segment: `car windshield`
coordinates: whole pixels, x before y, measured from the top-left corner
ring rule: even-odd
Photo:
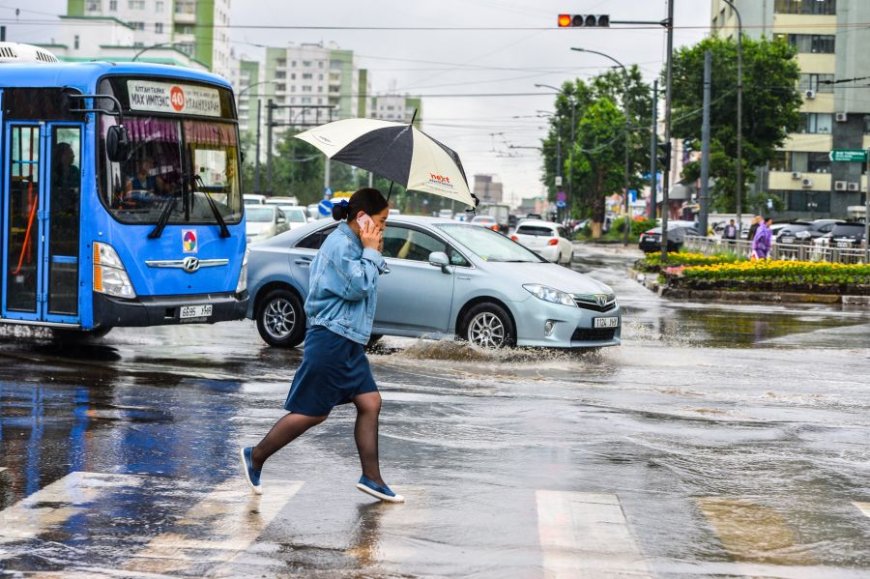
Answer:
[[[156,224],[171,204],[167,223],[218,223],[215,209],[226,223],[237,223],[241,218],[241,199],[239,182],[237,130],[234,125],[224,122],[142,116],[125,117],[124,124],[129,134],[130,154],[124,162],[114,162],[103,159],[100,193],[107,208],[120,221],[127,223],[143,223]],[[113,117],[104,114],[101,118],[101,150],[105,151],[105,139],[109,127],[118,121]],[[214,202],[214,209],[208,198]]]
[[[271,222],[274,220],[274,216],[276,209],[273,207],[264,205],[260,206],[248,205],[246,208],[247,221],[260,223]]]
[[[435,226],[471,252],[487,262],[509,262],[540,263],[545,261],[534,253],[504,236],[489,229],[466,225],[458,224],[440,224]]]

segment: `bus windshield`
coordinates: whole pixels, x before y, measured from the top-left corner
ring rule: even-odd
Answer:
[[[215,208],[226,224],[238,223],[241,219],[241,201],[238,166],[238,144],[235,124],[223,121],[149,116],[127,116],[124,121],[130,140],[130,154],[126,161],[110,162],[105,155],[105,138],[108,127],[117,121],[106,114],[102,118],[101,147],[103,167],[100,192],[103,203],[114,217],[123,223],[154,224],[167,212],[167,223],[202,224],[218,223]],[[207,196],[215,202],[210,203]]]

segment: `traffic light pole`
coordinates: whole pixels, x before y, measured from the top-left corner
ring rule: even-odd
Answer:
[[[666,58],[667,56],[666,71],[664,133],[665,143],[669,146],[671,142],[671,119],[672,97],[672,68],[674,9],[673,0],[668,0],[667,39]],[[669,205],[670,170],[670,163],[664,170],[663,178],[662,207],[661,263],[665,265],[667,258],[667,232]]]
[[[652,104],[652,115],[650,157],[650,201],[647,216],[649,220],[654,220],[656,215],[657,187],[657,180],[658,166],[656,156],[657,156],[658,142],[657,128],[658,120],[658,79],[653,81]]]

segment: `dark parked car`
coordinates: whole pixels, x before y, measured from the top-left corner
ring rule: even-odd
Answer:
[[[696,222],[684,221],[668,221],[668,236],[667,247],[668,251],[678,251],[682,246],[685,241],[686,236],[699,236],[698,225]],[[641,234],[639,240],[639,248],[645,252],[652,252],[661,251],[661,241],[662,227],[658,226],[647,231]]]
[[[863,222],[851,222],[849,223],[841,223],[835,224],[830,234],[829,246],[839,248],[859,248],[863,242],[865,227]]]
[[[809,225],[807,229],[795,233],[795,243],[808,243],[813,241],[813,240],[831,232],[836,224],[846,223],[842,221],[834,219],[818,219],[809,223]]]
[[[806,231],[810,226],[810,222],[795,222],[786,224],[775,236],[776,243],[783,244],[792,244],[797,241],[796,234],[803,231]]]

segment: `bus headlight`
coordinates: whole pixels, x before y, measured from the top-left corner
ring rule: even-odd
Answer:
[[[236,293],[241,293],[247,289],[247,282],[248,260],[250,249],[246,249],[243,260],[238,282],[236,289]]]
[[[108,244],[96,242],[93,245],[93,289],[96,292],[132,300],[136,295],[127,273],[116,251]]]

